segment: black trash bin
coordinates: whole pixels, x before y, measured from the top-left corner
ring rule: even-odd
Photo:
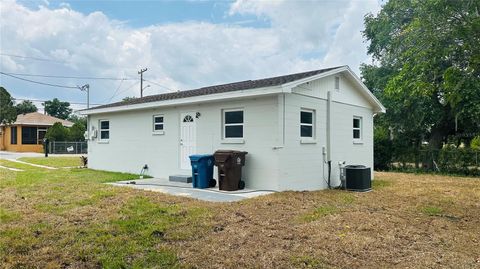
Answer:
[[[242,172],[242,168],[245,164],[245,157],[248,153],[243,151],[227,150],[217,150],[214,154],[215,164],[218,168],[218,174],[219,188],[220,190],[231,191],[242,189],[245,187],[245,183],[241,179]]]
[[[371,172],[370,168],[363,165],[349,165],[345,167],[346,183],[346,190],[365,192],[363,191],[371,191]]]

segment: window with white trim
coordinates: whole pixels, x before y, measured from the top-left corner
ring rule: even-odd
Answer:
[[[100,136],[100,140],[109,140],[109,132],[110,128],[109,124],[109,120],[100,120],[99,122]]]
[[[360,117],[353,117],[353,139],[356,140],[361,140],[362,138],[362,118]]]
[[[232,138],[240,139],[244,137],[244,111],[241,109],[232,109],[230,110],[223,110],[223,138],[227,139]]]
[[[162,115],[154,115],[153,118],[153,131],[156,132],[162,132],[164,129],[164,116]]]
[[[314,138],[315,116],[315,111],[313,110],[302,109],[300,112],[300,136],[303,138]]]

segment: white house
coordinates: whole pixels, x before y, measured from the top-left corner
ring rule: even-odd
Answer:
[[[278,190],[313,190],[327,188],[328,160],[331,164],[331,181],[333,186],[339,185],[340,163],[365,165],[373,168],[373,118],[375,114],[385,112],[384,108],[348,66],[337,67],[264,79],[244,81],[146,97],[95,107],[81,113],[88,115],[90,139],[88,143],[89,167],[94,169],[138,173],[146,163],[149,167],[148,174],[155,177],[167,178],[171,175],[190,174],[189,155],[213,153],[216,149],[230,149],[248,151],[246,165],[243,170],[243,178],[248,188]]]

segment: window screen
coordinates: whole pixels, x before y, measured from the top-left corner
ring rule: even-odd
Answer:
[[[353,139],[360,140],[361,138],[362,119],[359,117],[354,117],[353,120]]]
[[[243,138],[244,113],[244,111],[242,110],[236,110],[234,111],[224,111],[224,138]]]
[[[100,123],[100,139],[103,140],[108,140],[109,138],[109,121],[107,120],[101,120]]]
[[[11,127],[11,144],[17,144],[17,127],[15,126],[16,127]]]
[[[300,113],[300,136],[302,137],[309,138],[313,138],[314,136],[314,111],[308,110],[302,110]]]
[[[22,127],[22,144],[37,144],[37,127]]]
[[[37,144],[43,144],[43,140],[45,137],[47,130],[48,129],[40,129],[40,127],[37,131]]]
[[[153,130],[156,131],[163,131],[164,129],[164,117],[161,115],[156,115],[155,117],[154,115]]]

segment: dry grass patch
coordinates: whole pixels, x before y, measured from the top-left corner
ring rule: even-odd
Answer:
[[[162,268],[183,267],[206,268],[389,268],[393,267],[436,268],[478,268],[480,257],[480,185],[479,178],[470,178],[392,173],[377,173],[372,192],[360,193],[331,190],[308,192],[283,192],[233,203],[211,203],[157,193],[110,186],[101,183],[136,178],[134,175],[79,169],[50,170],[38,168],[31,168],[24,172],[8,172],[0,175],[0,262],[4,267],[71,268]]]
[[[474,268],[478,267],[480,243],[480,179],[392,173],[377,173],[372,192],[360,193],[337,191],[297,192],[286,192],[257,198],[233,204],[218,206],[214,219],[214,227],[221,227],[202,238],[188,243],[189,248],[182,248],[180,256],[185,262],[199,267],[228,268],[234,267],[261,268],[364,268],[419,267],[426,268],[451,267]],[[442,209],[440,215],[449,217],[430,216],[420,210],[428,206],[435,206]],[[203,259],[213,253],[214,259]]]

